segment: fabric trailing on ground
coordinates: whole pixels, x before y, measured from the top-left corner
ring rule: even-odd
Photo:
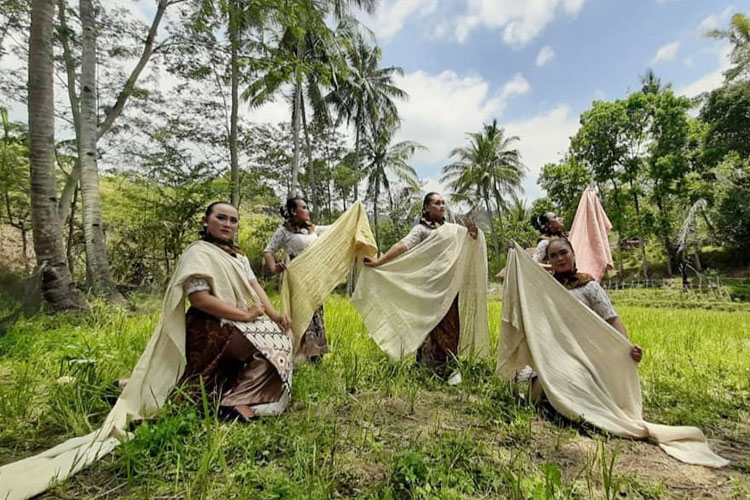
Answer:
[[[186,362],[185,339],[185,300],[183,284],[192,277],[202,277],[208,281],[215,297],[245,310],[259,299],[250,284],[245,270],[239,260],[211,243],[199,241],[190,245],[180,258],[163,298],[160,320],[135,367],[123,392],[99,429],[84,436],[73,438],[40,454],[0,467],[0,499],[15,500],[28,498],[43,492],[54,482],[64,480],[109,453],[122,441],[133,437],[128,431],[128,424],[154,415],[165,402],[171,391],[183,374]]]
[[[559,413],[572,420],[583,420],[617,436],[654,441],[669,455],[686,463],[722,468],[730,463],[710,450],[704,434],[694,427],[660,425],[647,422],[642,418],[642,399],[637,364],[629,357],[633,344],[610,325],[574,297],[517,246],[509,252],[503,298],[502,323],[498,350],[497,373],[508,381],[525,366],[531,366],[538,376],[548,400]]]

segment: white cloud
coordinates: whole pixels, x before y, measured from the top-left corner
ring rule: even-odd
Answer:
[[[508,134],[519,136],[518,148],[521,153],[524,164],[528,167],[529,171],[524,183],[526,199],[532,200],[544,195],[543,191],[537,186],[536,181],[543,166],[548,163],[560,160],[569,147],[569,140],[577,131],[580,123],[568,105],[560,105],[541,114],[525,119],[504,124]]]
[[[702,20],[698,28],[701,34],[707,31],[724,27],[727,25],[732,14],[735,10],[734,6],[731,5],[719,13],[713,13]]]
[[[381,3],[373,17],[366,14],[361,15],[365,25],[369,26],[375,33],[378,39],[382,41],[386,41],[391,39],[402,30],[406,20],[415,17],[422,18],[434,12],[438,4],[438,0],[392,0]]]
[[[448,155],[451,150],[465,143],[467,132],[479,130],[482,124],[500,116],[510,98],[529,92],[531,87],[522,75],[517,74],[494,93],[488,82],[477,76],[460,76],[449,70],[435,76],[422,71],[416,71],[397,78],[395,83],[410,94],[410,99],[400,104],[399,109],[402,120],[402,126],[399,132],[399,140],[415,140],[426,146],[429,150],[418,152],[413,160],[416,165],[442,165],[449,161]]]
[[[717,51],[718,64],[715,70],[677,89],[675,93],[678,95],[683,95],[687,97],[694,97],[706,92],[713,90],[721,86],[724,81],[723,73],[730,67],[730,47],[726,44]]]
[[[509,98],[515,95],[523,95],[527,93],[531,90],[531,86],[521,73],[517,73],[512,79],[503,85],[500,95],[501,100],[505,101]]]
[[[466,13],[458,18],[455,26],[454,35],[459,42],[465,42],[472,30],[480,26],[490,29],[503,29],[503,42],[518,47],[524,45],[537,36],[556,16],[561,11],[565,14],[572,15],[579,12],[586,0],[529,0],[525,1],[513,0],[468,0]]]
[[[656,64],[663,61],[669,61],[673,60],[676,56],[680,46],[680,42],[672,42],[674,43],[667,44],[660,47],[651,61],[651,64]]]
[[[678,1],[679,0],[656,0],[656,3],[660,4],[671,3]]]
[[[553,49],[549,46],[544,46],[540,51],[537,56],[536,61],[536,67],[542,67],[548,63],[554,57],[555,53]]]

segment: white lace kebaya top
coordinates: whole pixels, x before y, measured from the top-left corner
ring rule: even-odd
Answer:
[[[331,226],[319,226],[315,225],[313,232],[308,232],[308,229],[303,229],[298,232],[292,232],[283,226],[276,230],[264,251],[270,253],[276,253],[279,249],[284,249],[290,258],[297,256],[317,239],[319,235],[326,231]]]
[[[618,316],[613,306],[611,301],[606,292],[598,282],[591,281],[582,286],[574,289],[568,290],[573,296],[592,310],[605,320],[609,320]]]
[[[415,225],[405,237],[399,241],[409,250],[426,239],[431,233],[434,229],[431,228],[421,223]]]

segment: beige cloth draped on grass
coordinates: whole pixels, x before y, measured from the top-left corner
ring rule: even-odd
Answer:
[[[466,228],[456,224],[447,223],[434,231],[421,243],[392,261],[377,268],[364,267],[351,301],[361,315],[372,338],[389,357],[397,359],[415,352],[445,315],[458,293],[460,325],[459,355],[486,357],[489,353],[486,288],[487,284],[487,261],[485,239],[481,230],[476,240],[469,237]]]
[[[607,270],[613,268],[613,261],[608,236],[612,226],[593,188],[587,188],[582,195],[569,234],[569,239],[576,254],[577,271],[589,274],[599,281]]]
[[[497,371],[501,377],[510,379],[527,364],[538,374],[545,393],[553,407],[565,417],[576,420],[581,419],[615,435],[657,442],[666,453],[686,463],[715,467],[721,467],[730,463],[711,451],[702,432],[694,427],[659,425],[645,422],[642,417],[642,400],[637,365],[630,357],[632,344],[595,313],[580,302],[517,246],[509,254],[504,290],[501,334],[499,342]]]
[[[245,309],[259,299],[251,287],[244,269],[238,260],[211,243],[199,241],[190,245],[181,256],[164,296],[160,320],[132,373],[126,387],[100,429],[85,436],[73,438],[40,454],[0,467],[0,499],[12,500],[29,498],[46,490],[52,482],[64,480],[110,452],[123,440],[131,437],[127,430],[129,422],[152,416],[164,403],[170,392],[182,375],[185,367],[185,301],[183,285],[188,278],[197,276],[205,278],[209,283],[214,295],[224,301]]]
[[[377,250],[364,207],[357,201],[343,214],[304,251],[288,264],[283,276],[281,291],[282,311],[293,319],[291,329],[294,336],[294,352],[297,353],[303,335],[310,323],[314,313],[338,284],[344,281],[354,262],[360,265],[362,256],[374,256]]]

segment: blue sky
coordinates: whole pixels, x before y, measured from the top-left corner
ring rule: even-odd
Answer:
[[[545,194],[535,182],[543,164],[558,160],[577,130],[580,113],[589,108],[594,99],[618,99],[639,88],[638,77],[650,66],[664,82],[671,82],[677,93],[692,96],[722,85],[722,71],[728,67],[727,44],[701,35],[707,28],[726,28],[733,12],[750,12],[750,0],[380,0],[377,12],[371,16],[361,15],[360,20],[374,31],[384,54],[384,64],[402,66],[405,74],[396,81],[411,97],[399,105],[402,123],[397,140],[416,140],[429,148],[416,154],[413,163],[425,184],[424,189],[448,192],[438,181],[441,167],[450,162],[449,151],[465,144],[465,133],[476,131],[494,118],[511,134],[520,136],[519,148],[529,172],[524,184],[524,197],[531,201]],[[245,118],[258,122],[289,121],[289,106],[282,95],[277,100],[257,109],[242,109]],[[154,0],[105,0],[129,8],[137,18],[150,25],[154,10]],[[166,88],[177,83],[173,76],[152,64],[147,71],[156,78],[156,85]],[[10,103],[11,118],[26,121],[26,109],[21,103]],[[6,55],[0,68],[18,67],[24,63]],[[55,89],[59,104],[65,106],[65,90]],[[59,137],[72,134],[59,122]],[[106,157],[103,164],[117,163],[118,159]]]
[[[415,167],[432,188],[437,186],[441,166],[449,162],[448,151],[463,144],[466,132],[480,130],[481,124],[495,118],[512,133],[521,136],[520,148],[530,172],[524,185],[530,201],[544,194],[535,181],[542,164],[558,159],[567,148],[568,138],[576,132],[579,115],[596,99],[616,99],[639,87],[638,76],[651,66],[663,82],[671,82],[676,92],[691,96],[722,84],[721,71],[727,68],[726,45],[701,35],[707,28],[727,26],[732,13],[750,11],[750,1],[706,0],[383,0],[376,15],[362,19],[374,31],[383,50],[385,64],[402,66],[406,75],[398,81],[410,94],[410,100],[402,105],[403,124],[400,139],[416,139],[430,148],[415,158]]]

